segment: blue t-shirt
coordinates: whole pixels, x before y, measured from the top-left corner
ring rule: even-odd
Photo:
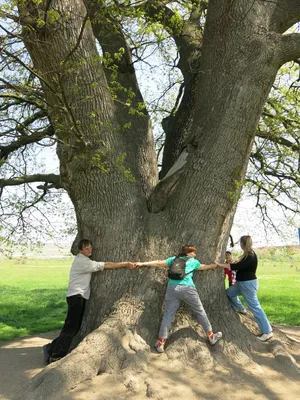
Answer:
[[[184,279],[180,280],[175,280],[169,279],[168,284],[184,285],[191,286],[195,287],[195,285],[192,278],[194,273],[193,271],[199,270],[201,265],[199,261],[193,258],[182,257],[180,258],[187,259],[186,263],[185,272],[185,273],[189,273]],[[174,256],[165,260],[168,266],[169,269],[172,263],[172,262],[175,258],[175,256]]]

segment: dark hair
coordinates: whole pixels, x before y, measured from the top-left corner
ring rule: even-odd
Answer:
[[[232,255],[231,251],[226,251],[225,254],[229,254]]]
[[[86,239],[83,239],[79,241],[78,246],[79,251],[86,247],[90,246],[91,245],[92,247],[92,242],[90,240]]]
[[[181,255],[186,255],[191,252],[196,252],[196,247],[193,245],[184,245],[181,250],[180,256]]]

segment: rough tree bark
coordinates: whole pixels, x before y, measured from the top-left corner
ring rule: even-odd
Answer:
[[[124,96],[115,101],[108,86],[112,74],[99,58],[95,37],[109,45],[115,39],[99,21],[92,26],[88,17],[97,3],[101,14],[104,4],[79,0],[53,0],[50,6],[60,14],[56,22],[47,21],[41,28],[36,23],[47,3],[20,2],[19,9],[25,43],[42,83],[52,123],[58,136],[61,180],[75,207],[79,237],[91,238],[94,243],[94,259],[106,261],[160,259],[176,253],[180,245],[188,242],[196,244],[202,262],[207,263],[219,258],[225,249],[248,161],[257,122],[279,67],[285,62],[299,55],[299,37],[282,37],[278,9],[281,1],[266,2],[241,0],[237,2],[210,0],[195,93],[193,123],[188,135],[184,132],[186,145],[173,165],[159,182],[149,117],[146,111],[131,115]],[[78,346],[64,359],[47,367],[30,382],[21,399],[50,398],[106,370],[124,371],[143,366],[146,362],[160,323],[166,280],[165,271],[147,268],[134,271],[113,270],[95,274],[92,281],[92,295],[87,308],[82,329],[73,344]],[[224,342],[212,354],[203,336],[184,309],[176,319],[167,350],[168,356],[213,365],[213,358],[241,363],[251,363],[251,349],[263,347],[251,332],[258,333],[250,318],[242,318],[248,327],[231,311],[226,299],[221,271],[199,273],[195,279],[200,295],[214,328],[224,332]],[[128,58],[121,71],[123,84],[132,87],[138,101],[142,100],[135,78],[128,49],[124,48]],[[290,0],[291,10],[286,7],[285,18],[299,14],[299,7]],[[118,44],[125,40],[118,32]]]

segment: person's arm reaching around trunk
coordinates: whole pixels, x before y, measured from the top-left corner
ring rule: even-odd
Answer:
[[[108,269],[125,268],[133,269],[135,268],[135,264],[131,262],[116,262],[118,263],[112,262],[104,262],[104,269]]]
[[[218,267],[226,269],[231,270],[231,268],[230,264],[226,264],[218,263],[216,264],[217,266]]]
[[[200,269],[198,270],[200,271],[213,270],[217,268],[217,264],[202,264]]]
[[[167,268],[168,266],[167,262],[164,260],[154,260],[156,261],[142,262],[137,262],[135,263],[136,267],[144,267],[142,266],[149,267],[158,267]]]

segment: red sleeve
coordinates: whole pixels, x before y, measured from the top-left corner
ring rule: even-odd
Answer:
[[[230,280],[232,278],[232,274],[231,270],[227,269],[229,268],[224,268],[224,272],[225,276],[227,275]]]

